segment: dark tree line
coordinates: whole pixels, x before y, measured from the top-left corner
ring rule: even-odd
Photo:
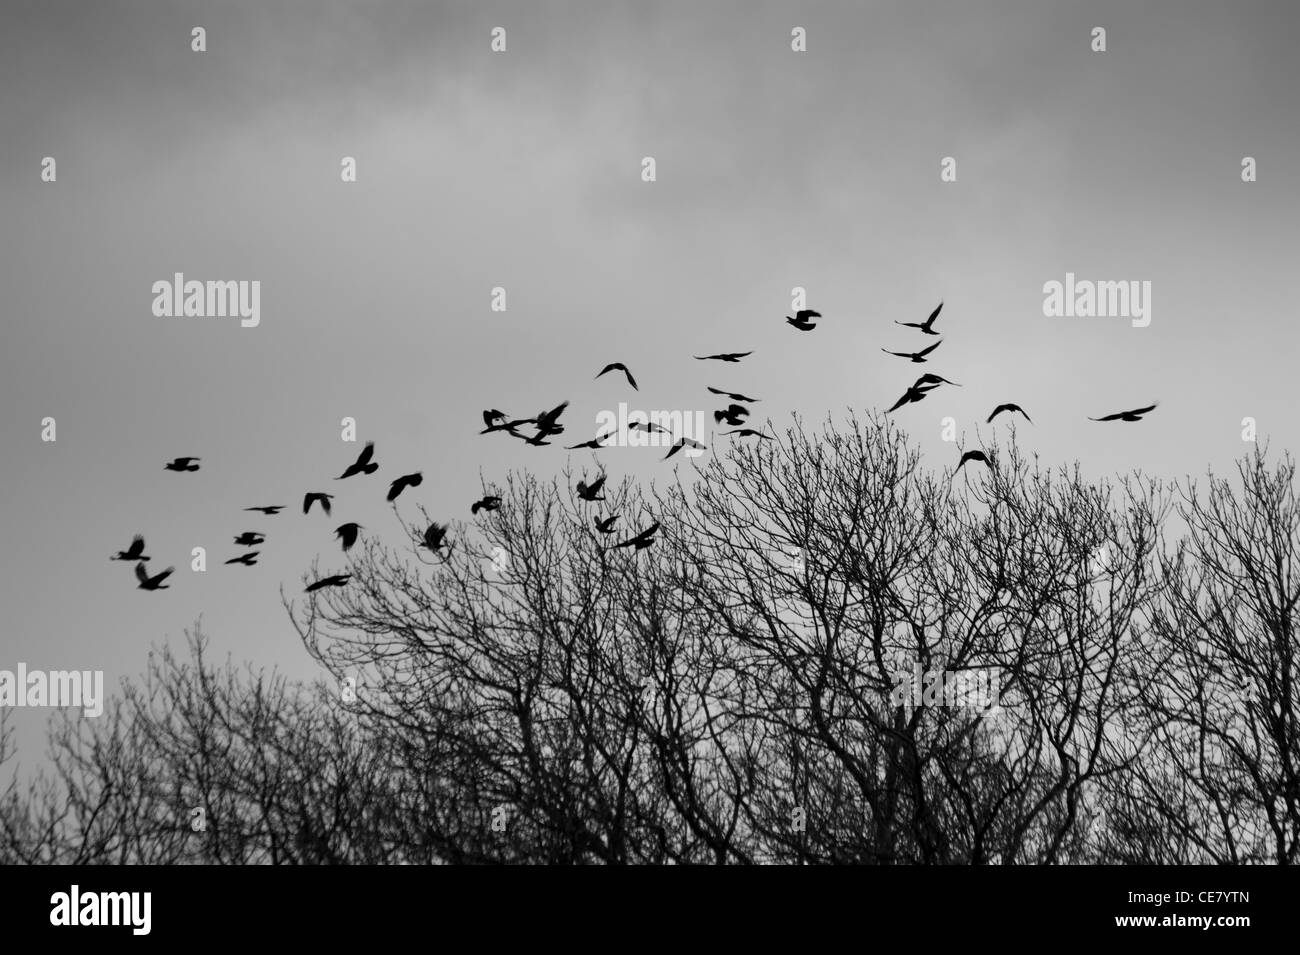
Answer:
[[[162,651],[99,719],[57,718],[52,729],[53,768],[0,794],[0,862],[437,863],[1294,863],[1300,850],[1300,743],[1294,615],[1300,594],[1300,521],[1292,461],[1248,453],[1233,480],[1094,482],[1075,469],[1044,470],[1009,446],[993,449],[993,466],[934,473],[888,420],[873,418],[811,429],[799,421],[779,439],[738,445],[664,491],[608,485],[602,504],[577,499],[573,473],[553,482],[518,474],[501,486],[502,508],[454,530],[446,557],[418,549],[419,527],[398,547],[371,538],[355,548],[349,586],[285,601],[293,625],[329,677],[311,686],[210,659],[206,637],[193,632],[187,660]],[[900,669],[997,675],[999,708],[897,701]],[[627,536],[657,520],[662,527],[652,548],[612,550],[594,520],[616,512]],[[0,763],[13,755],[0,733]]]

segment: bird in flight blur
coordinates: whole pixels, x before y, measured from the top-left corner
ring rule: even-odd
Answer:
[[[615,545],[611,549],[623,548],[631,546],[639,550],[650,547],[654,542],[654,535],[661,526],[656,522],[630,539]]]
[[[275,506],[263,506],[246,508],[243,510],[252,512],[253,511],[260,512],[266,515],[276,515],[286,506],[280,505]]]
[[[146,561],[152,559],[143,553],[145,548],[145,541],[142,535],[135,535],[129,548],[123,551],[119,551],[117,555],[111,558],[113,560],[134,561],[132,562]]]
[[[312,503],[319,503],[322,509],[327,516],[330,512],[333,495],[320,492],[310,492],[305,495],[303,503],[303,514],[309,514]]]
[[[742,425],[750,413],[748,409],[738,404],[733,403],[725,409],[715,410],[713,414],[716,423],[726,423],[732,427],[738,427]]]
[[[891,413],[906,404],[921,401],[929,392],[939,386],[935,385],[924,387],[913,385],[899,398],[893,406],[886,411],[887,414]]]
[[[199,470],[199,465],[191,462],[198,462],[201,458],[193,457],[178,457],[163,466],[167,470],[181,472],[190,472]]]
[[[758,437],[764,439],[771,440],[772,436],[754,429],[743,428],[724,432],[724,434],[734,434],[743,437]]]
[[[595,520],[595,525],[598,531],[604,534],[609,534],[613,532],[612,528],[614,524],[618,519],[618,515],[616,514],[606,518]]]
[[[964,453],[961,457],[959,464],[956,470],[960,470],[966,462],[971,460],[985,463],[992,470],[992,464],[984,453],[979,450],[973,450]]]
[[[1152,411],[1158,406],[1158,402],[1143,408],[1115,413],[1099,418],[1090,418],[1090,420],[1097,421],[1110,421],[1119,420],[1129,422],[1135,422],[1141,420],[1144,415]]]
[[[1008,412],[1012,413],[1019,412],[1032,424],[1032,420],[1027,414],[1018,404],[1010,403],[1005,403],[997,406],[989,416],[986,423],[991,423],[994,418],[999,414],[1003,412]]]
[[[234,543],[241,546],[257,546],[265,542],[265,536],[258,532],[251,532],[247,531],[234,538]]]
[[[692,356],[697,360],[716,360],[735,363],[752,354],[752,350],[741,353],[723,353],[706,356]]]
[[[357,542],[359,531],[363,527],[355,522],[349,522],[341,525],[336,529],[335,534],[336,538],[340,540],[342,544],[342,549],[345,553]]]
[[[502,499],[500,496],[488,495],[475,502],[471,506],[471,513],[476,514],[481,509],[490,512],[497,510],[501,506]]]
[[[443,545],[444,539],[449,527],[445,525],[434,522],[429,525],[424,534],[422,540],[422,545],[432,551],[437,552]]]
[[[484,434],[496,431],[513,431],[519,425],[534,423],[536,419],[519,419],[509,420],[505,413],[495,409],[482,411],[483,420],[486,426],[479,434]]]
[[[671,433],[669,430],[654,422],[646,421],[629,421],[627,425],[629,429],[641,431],[648,433]]]
[[[588,441],[573,446],[569,446],[565,449],[572,450],[584,448],[599,449],[606,447],[605,442],[617,433],[612,431],[599,434],[594,438]]]
[[[347,467],[343,473],[335,480],[341,480],[360,473],[373,474],[378,468],[378,464],[372,461],[374,450],[374,442],[368,442],[358,456],[355,462]]]
[[[138,580],[138,589],[149,590],[170,589],[168,585],[163,584],[164,580],[174,572],[175,567],[169,567],[157,575],[151,576],[146,571],[145,564],[142,562],[135,565],[135,573]]]
[[[905,327],[917,328],[926,334],[935,335],[940,334],[933,330],[933,325],[943,306],[942,300],[941,302],[923,323],[916,323],[902,322],[895,320],[895,323]]]
[[[749,403],[755,403],[761,400],[744,396],[743,394],[731,393],[708,386],[708,391],[714,394],[726,397],[733,401]]]
[[[632,374],[625,364],[618,362],[613,362],[605,366],[595,377],[598,378],[610,371],[615,370],[619,370],[624,373],[628,382],[635,390],[639,390],[638,386]]]
[[[904,353],[892,351],[882,348],[881,350],[889,354],[910,359],[913,363],[922,363],[926,361],[925,356],[937,348],[942,342],[942,340],[918,352],[912,353]]]
[[[415,487],[421,485],[423,481],[422,472],[414,472],[416,473],[401,476],[393,481],[386,496],[386,500],[391,503],[408,487]]]
[[[799,330],[807,331],[816,328],[816,323],[809,320],[813,317],[819,318],[823,316],[819,312],[812,310],[798,310],[794,318],[787,316],[785,321]]]
[[[958,383],[952,382],[945,378],[931,373],[926,373],[919,377],[912,387],[919,387],[926,384],[931,385],[946,384],[961,387]]]
[[[662,460],[666,460],[685,447],[702,451],[707,447],[697,440],[687,437],[681,437],[673,444],[668,452]]]
[[[237,564],[241,564],[247,566],[252,566],[256,564],[259,551],[250,551],[243,554],[225,561],[224,563],[228,565]]]
[[[591,502],[606,500],[600,493],[606,481],[606,476],[603,475],[589,485],[582,480],[578,481],[576,487],[576,494],[583,500]]]
[[[351,573],[345,574],[331,575],[320,579],[307,586],[304,592],[312,592],[327,587],[341,587],[346,585],[351,577]]]

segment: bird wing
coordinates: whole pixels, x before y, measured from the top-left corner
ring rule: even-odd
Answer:
[[[631,372],[624,365],[623,370],[629,383],[635,390],[639,390],[637,383]]]
[[[797,311],[796,318],[800,321],[806,321],[807,319],[817,317],[817,318],[822,317],[820,313],[814,310],[808,310],[806,309]]]
[[[135,566],[135,574],[138,580],[142,583],[148,583],[150,579],[145,569],[145,565],[142,563],[137,563]]]
[[[917,353],[918,355],[923,356],[928,354],[938,347],[942,344],[942,340],[941,340],[924,349]]]
[[[943,307],[943,303],[942,301],[929,316],[924,324],[925,327],[929,327],[935,320]]]
[[[1112,414],[1098,418],[1094,418],[1090,417],[1089,420],[1101,422],[1117,420],[1125,414],[1124,412]]]
[[[1148,407],[1134,410],[1126,413],[1130,414],[1136,414],[1138,415],[1147,413],[1153,410],[1158,406],[1158,402]]]
[[[356,465],[363,466],[369,463],[373,456],[374,452],[374,442],[367,442],[363,450],[359,455],[356,461]]]
[[[173,573],[175,569],[175,566],[170,566],[153,578],[154,582],[161,582]]]
[[[882,348],[882,352],[900,357],[911,357],[911,353],[901,353]]]

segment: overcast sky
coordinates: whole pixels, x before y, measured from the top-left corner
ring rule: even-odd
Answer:
[[[758,396],[775,421],[890,405],[922,370],[963,382],[897,415],[940,467],[958,455],[939,439],[942,418],[954,416],[971,446],[994,404],[1019,401],[1035,420],[1018,435],[1049,464],[1080,459],[1091,476],[1140,469],[1169,477],[1227,469],[1244,450],[1240,419],[1253,415],[1276,451],[1297,447],[1295,275],[1300,69],[1293,49],[1300,9],[1292,2],[609,3],[237,2],[5,2],[0,8],[0,428],[5,554],[0,668],[104,669],[108,685],[142,670],[149,645],[176,640],[201,615],[219,653],[314,675],[279,602],[319,552],[325,569],[345,569],[331,532],[349,518],[394,537],[382,493],[395,474],[423,469],[426,482],[402,501],[464,520],[480,484],[520,467],[555,474],[568,453],[477,432],[484,407],[529,415],[569,398],[567,444],[590,437],[602,409],[712,411],[707,384]],[[261,324],[154,316],[152,284],[180,272],[193,279],[261,281]],[[1043,317],[1043,285],[1071,271],[1082,279],[1151,281],[1151,321]],[[155,571],[176,564],[169,591],[138,591],[129,565],[107,559],[143,532]],[[881,353],[934,341],[891,323],[922,320],[942,298],[943,346],[924,368]],[[378,476],[332,481],[361,448],[338,439],[344,415],[377,445]],[[654,449],[601,452],[612,476],[672,474]],[[223,567],[242,529],[270,535],[257,568]],[[785,326],[793,286],[804,286],[823,323],[807,335]],[[1142,425],[1092,424],[1086,419],[1161,401]],[[334,517],[300,514],[305,490],[338,492]],[[615,359],[631,365],[642,390],[593,374]],[[694,362],[693,353],[754,349],[740,365]],[[196,475],[161,470],[176,455],[201,456]],[[31,744],[47,713],[24,712],[23,744]],[[189,571],[189,551],[208,547],[208,573]],[[358,182],[340,182],[341,157],[357,157]],[[1257,158],[1259,182],[1241,182],[1241,157]],[[290,505],[278,518],[241,512],[258,504]],[[489,311],[492,287],[507,288],[508,312]],[[39,440],[44,416],[57,418],[57,443]],[[507,29],[507,52],[489,51],[494,26]],[[957,182],[939,181],[944,156],[957,159]],[[794,26],[807,29],[807,53],[790,51]],[[1090,51],[1094,26],[1107,28],[1107,52]],[[207,29],[207,52],[190,50],[192,27]],[[657,182],[641,182],[642,157],[656,158]],[[40,181],[44,156],[57,159],[57,182]]]

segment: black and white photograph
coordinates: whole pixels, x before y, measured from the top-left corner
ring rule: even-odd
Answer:
[[[1002,939],[1184,939],[1193,931],[1226,947],[1283,924],[1300,854],[1300,529],[1297,272],[1300,243],[1300,4],[1272,0],[0,0],[0,537],[0,903],[5,929],[81,942],[242,938],[216,911],[241,910],[264,939],[339,940],[326,908],[366,909],[391,892],[393,932],[438,910],[455,938],[456,891],[525,893],[546,915],[479,914],[542,941],[558,911],[635,910],[612,937],[669,938],[654,912],[668,896],[725,903],[740,931],[766,932],[734,881],[485,880],[483,866],[829,866],[835,875],[755,885],[784,912],[831,892],[872,899],[870,920],[936,924],[932,940],[971,940],[969,918],[940,916],[934,887]],[[794,930],[805,944],[835,938],[835,918]]]

